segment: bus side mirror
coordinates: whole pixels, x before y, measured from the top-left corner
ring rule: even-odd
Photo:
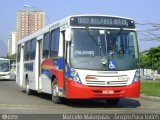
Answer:
[[[67,41],[71,41],[71,29],[69,28],[67,28],[65,32],[65,40]]]

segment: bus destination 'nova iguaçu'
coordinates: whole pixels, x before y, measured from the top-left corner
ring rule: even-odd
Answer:
[[[52,100],[56,103],[62,103],[63,98],[72,99],[106,99],[108,103],[112,104],[116,104],[120,98],[134,98],[139,97],[140,91],[140,82],[139,59],[139,52],[137,34],[135,24],[133,20],[129,18],[115,16],[101,15],[77,15],[73,16],[70,16],[64,19],[55,22],[51,24],[29,36],[23,39],[18,41],[17,62],[17,73],[16,81],[19,86],[26,88],[26,93],[30,95],[33,90],[36,91],[51,94],[52,96]]]

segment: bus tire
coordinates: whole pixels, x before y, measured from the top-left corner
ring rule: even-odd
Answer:
[[[52,100],[53,102],[57,104],[61,104],[62,102],[62,98],[59,96],[58,85],[56,78],[55,77],[51,84]]]
[[[32,91],[29,87],[29,81],[27,76],[26,81],[26,93],[27,95],[31,95],[32,93]]]
[[[118,103],[120,99],[118,98],[114,98],[116,99],[107,99],[106,101],[108,106],[109,105],[114,105],[118,104]]]

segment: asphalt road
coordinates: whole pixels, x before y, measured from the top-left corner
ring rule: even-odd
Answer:
[[[142,98],[136,99],[121,99],[119,103],[117,105],[113,106],[109,106],[102,100],[73,100],[67,101],[62,104],[54,104],[51,100],[51,96],[47,94],[43,94],[35,93],[32,95],[26,95],[23,89],[22,89],[17,85],[15,81],[8,81],[0,80],[0,114],[87,114],[137,114],[160,114],[160,101],[155,101],[147,99]]]

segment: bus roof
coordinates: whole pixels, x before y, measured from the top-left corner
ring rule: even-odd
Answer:
[[[107,17],[118,18],[122,19],[133,20],[133,19],[125,17],[118,16],[108,15],[93,14],[85,14],[83,15],[72,15],[58,21],[56,21],[45,27],[41,29],[26,37],[18,41],[18,44],[20,44],[28,40],[29,39],[33,39],[34,38],[42,35],[48,31],[50,31],[56,28],[69,24],[69,21],[71,17],[83,17],[81,16],[88,17],[86,16],[91,17],[91,16],[98,17]]]
[[[110,15],[96,14],[86,14],[82,15],[73,15],[66,18],[74,17],[87,16],[96,16],[109,17],[122,18],[123,19],[134,20],[131,18],[119,16]]]
[[[4,58],[0,58],[0,60],[8,60],[10,59]]]

